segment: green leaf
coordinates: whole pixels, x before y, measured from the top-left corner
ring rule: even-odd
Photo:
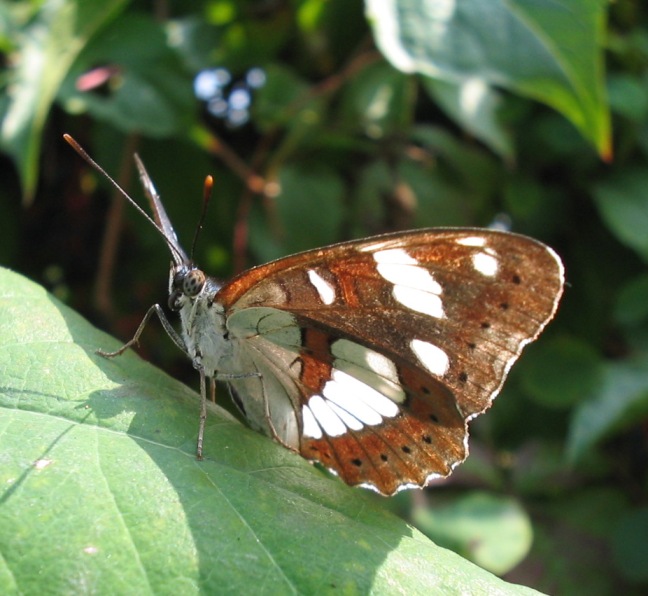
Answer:
[[[533,534],[530,519],[521,506],[511,498],[476,491],[466,497],[458,499],[451,504],[431,509],[414,509],[414,522],[428,535],[441,544],[454,548],[479,565],[497,574],[506,573],[518,564],[529,552]]]
[[[110,361],[95,355],[96,347],[110,349],[119,345],[33,283],[3,268],[0,272],[0,461],[0,593],[248,593],[423,593],[530,594],[535,592],[505,583],[433,543],[377,505],[372,495],[328,478],[294,454],[239,424],[217,407],[210,407],[203,462],[194,457],[199,404],[195,393],[130,352]]]
[[[3,149],[12,155],[17,165],[26,201],[30,202],[36,187],[42,134],[46,119],[60,85],[72,64],[88,40],[126,4],[125,0],[109,0],[101,2],[88,2],[77,0],[45,0],[30,24],[23,30],[19,43],[18,59],[10,75],[9,102],[1,127],[1,141]]]
[[[626,514],[619,523],[612,537],[612,551],[614,563],[624,577],[630,582],[643,583],[648,582],[648,566],[644,565],[648,557],[648,543],[645,538],[648,534],[648,507],[643,507]]]
[[[605,21],[605,4],[599,0],[465,0],[461,2],[438,0],[367,0],[367,13],[373,27],[377,45],[394,66],[405,72],[413,72],[459,84],[473,80],[483,85],[503,87],[551,106],[569,119],[603,156],[610,156],[610,120],[605,101],[602,46]]]
[[[646,193],[648,186],[648,172],[643,168],[620,170],[613,176],[594,187],[594,196],[601,216],[618,240],[636,251],[644,260],[648,261],[648,206],[648,197]]]
[[[425,76],[422,81],[426,90],[441,108],[462,127],[508,161],[512,162],[514,158],[514,151],[510,131],[499,121],[498,114],[502,101],[501,94],[495,88],[475,79],[459,83],[450,82]]]
[[[632,358],[619,362],[612,362],[605,366],[602,379],[597,389],[591,397],[576,408],[570,427],[567,446],[568,457],[573,462],[582,457],[593,445],[619,428],[636,423],[648,413],[648,356],[644,353],[638,353]]]

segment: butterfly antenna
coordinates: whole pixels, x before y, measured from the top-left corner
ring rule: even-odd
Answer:
[[[122,196],[129,201],[140,214],[155,227],[162,236],[174,255],[174,259],[179,262],[183,262],[186,258],[166,235],[164,231],[130,196],[87,152],[83,148],[73,137],[66,133],[63,136],[65,140],[88,164],[105,177]]]
[[[198,239],[203,228],[204,222],[205,221],[208,207],[212,194],[214,181],[212,176],[208,175],[205,179],[203,190],[203,201],[201,214],[199,220],[194,236],[191,247],[190,256],[191,262],[193,262],[193,258]]]

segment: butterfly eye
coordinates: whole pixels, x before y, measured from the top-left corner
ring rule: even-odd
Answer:
[[[180,301],[183,296],[183,292],[179,290],[175,290],[169,295],[168,302],[168,306],[171,311],[177,312],[181,309],[181,305]]]
[[[189,271],[183,280],[182,287],[184,294],[190,297],[196,296],[201,290],[205,282],[205,275],[200,269],[194,269]]]
[[[182,267],[177,269],[175,274],[173,276],[172,287],[176,289],[182,289],[185,278],[187,275],[187,271],[186,267]]]

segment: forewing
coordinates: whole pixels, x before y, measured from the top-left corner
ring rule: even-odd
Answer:
[[[263,306],[289,311],[306,326],[325,331],[330,336],[346,337],[399,363],[409,363],[416,371],[428,373],[450,391],[463,415],[468,418],[486,409],[500,389],[508,371],[526,343],[535,339],[554,314],[563,288],[563,269],[559,259],[551,249],[533,239],[510,233],[478,229],[436,229],[386,235],[298,254],[249,270],[226,285],[216,296],[229,315],[246,308]]]

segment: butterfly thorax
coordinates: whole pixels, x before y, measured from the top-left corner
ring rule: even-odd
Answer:
[[[224,307],[213,299],[219,288],[219,284],[212,278],[208,277],[199,269],[182,265],[171,269],[169,292],[169,307],[180,314],[183,341],[195,368],[202,368],[209,377],[215,376],[217,371],[228,367],[223,363],[231,359],[232,346],[229,340],[225,322]]]

